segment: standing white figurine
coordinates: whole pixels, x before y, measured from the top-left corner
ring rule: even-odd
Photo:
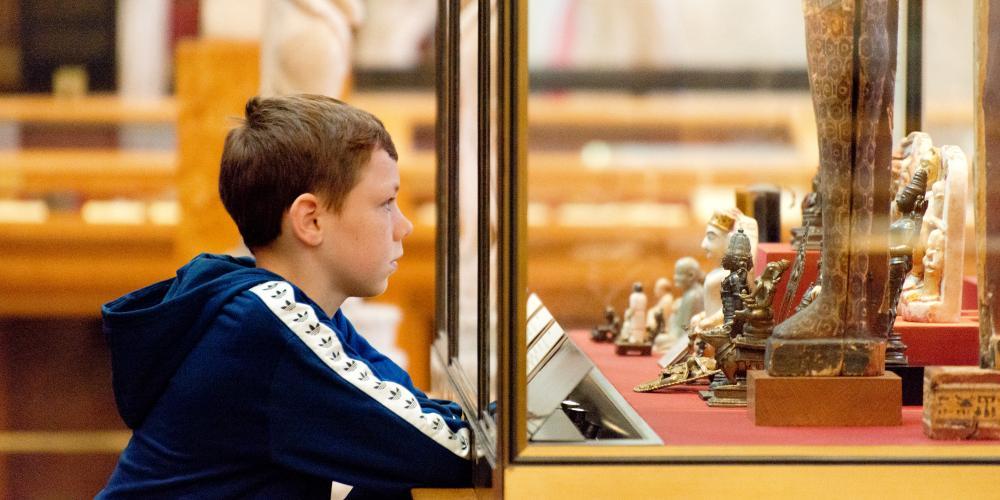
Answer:
[[[629,333],[628,342],[632,344],[641,344],[647,342],[647,333],[645,319],[647,304],[647,297],[643,290],[642,283],[636,282],[633,286],[633,290],[629,298],[629,308],[630,312],[629,321],[630,326]]]

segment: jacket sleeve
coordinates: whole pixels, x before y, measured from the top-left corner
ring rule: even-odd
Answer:
[[[370,366],[377,375],[384,380],[391,380],[401,384],[413,393],[422,399],[422,406],[425,410],[431,409],[443,415],[454,417],[454,419],[446,419],[447,423],[460,422],[464,425],[463,414],[460,406],[455,402],[447,400],[428,398],[424,393],[414,386],[408,373],[392,360],[376,349],[355,329],[353,325],[342,313],[338,312],[334,317],[333,322],[344,343],[351,346]]]
[[[279,327],[289,331],[284,351],[273,372],[266,411],[272,460],[289,468],[366,490],[396,492],[415,487],[446,487],[469,486],[471,478],[469,431],[466,424],[448,406],[434,401],[412,388],[407,379],[401,383],[380,377],[384,369],[376,369],[335,330],[318,320],[312,306],[294,301],[294,290],[286,282],[268,282],[252,289],[262,300]]]

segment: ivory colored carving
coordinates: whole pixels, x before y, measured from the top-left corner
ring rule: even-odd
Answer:
[[[941,163],[938,180],[934,182],[927,195],[929,202],[927,212],[922,222],[920,251],[922,249],[920,274],[914,270],[906,280],[913,285],[907,290],[905,284],[899,307],[899,315],[906,321],[950,323],[959,321],[961,305],[963,265],[965,249],[965,219],[968,190],[968,164],[964,153],[957,146],[943,146],[940,151]],[[915,251],[914,262],[918,259]]]
[[[660,353],[667,351],[679,342],[688,343],[687,328],[693,316],[703,311],[704,307],[704,295],[702,283],[704,279],[703,273],[697,261],[691,257],[683,257],[676,261],[674,271],[674,283],[679,296],[672,302],[667,321],[667,332],[655,336],[653,350]]]

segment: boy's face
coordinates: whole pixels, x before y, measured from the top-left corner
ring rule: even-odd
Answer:
[[[332,209],[325,211],[321,217],[325,218],[323,245],[324,268],[333,287],[347,296],[368,297],[380,294],[386,290],[389,275],[397,269],[397,260],[403,255],[402,240],[411,233],[413,226],[401,212],[396,202],[400,181],[397,163],[380,147],[374,151],[368,164],[362,167],[358,183],[346,196],[340,213],[335,213]]]

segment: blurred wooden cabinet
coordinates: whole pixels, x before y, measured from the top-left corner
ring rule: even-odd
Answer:
[[[70,467],[74,460],[109,469],[129,434],[118,421],[110,394],[109,364],[96,318],[101,304],[131,290],[173,275],[175,269],[200,251],[227,252],[239,245],[239,236],[218,200],[216,182],[224,136],[242,114],[245,101],[257,91],[257,48],[254,43],[190,39],[177,47],[177,97],[154,102],[129,102],[99,95],[71,101],[38,96],[0,97],[0,126],[48,127],[64,135],[97,137],[71,148],[35,147],[37,139],[0,153],[0,198],[39,198],[50,207],[44,223],[0,223],[0,318],[1,366],[14,372],[0,374],[9,390],[0,392],[0,408],[36,408],[35,413],[10,410],[0,413],[0,479],[46,463]],[[698,253],[701,228],[693,224],[692,197],[699,185],[740,185],[747,166],[760,170],[756,179],[806,187],[816,155],[809,150],[812,123],[808,99],[802,94],[749,101],[723,94],[692,96],[646,96],[580,93],[530,96],[528,111],[533,143],[527,154],[529,186],[528,254],[532,260],[527,281],[568,324],[584,324],[603,307],[604,291],[629,284],[635,275],[651,279],[667,273],[678,256]],[[381,118],[396,142],[402,179],[400,205],[416,226],[405,244],[406,255],[386,294],[376,300],[397,304],[404,312],[397,344],[409,357],[409,370],[418,386],[429,387],[429,356],[435,312],[435,98],[425,92],[356,92],[349,101]],[[628,157],[587,155],[588,145],[565,141],[571,129],[610,139],[633,136],[693,143],[705,137],[697,131],[762,138],[785,145],[791,154],[748,156],[740,152],[711,156],[663,154],[652,164],[628,165]],[[167,126],[175,131],[176,147],[153,149],[124,148],[116,140],[120,126]],[[139,200],[131,209],[143,212],[129,223],[89,223],[79,209],[85,200]],[[78,414],[92,426],[45,417],[45,402],[68,390],[81,395],[58,411]],[[61,336],[44,342],[60,355],[38,364],[29,340],[55,331]],[[643,220],[654,209],[667,205],[683,207],[673,222]],[[173,220],[153,219],[156,202],[173,203],[178,213]],[[82,365],[90,368],[74,388],[72,371]],[[618,216],[623,209],[639,216],[632,224]],[[49,382],[38,385],[22,385],[30,378]]]

